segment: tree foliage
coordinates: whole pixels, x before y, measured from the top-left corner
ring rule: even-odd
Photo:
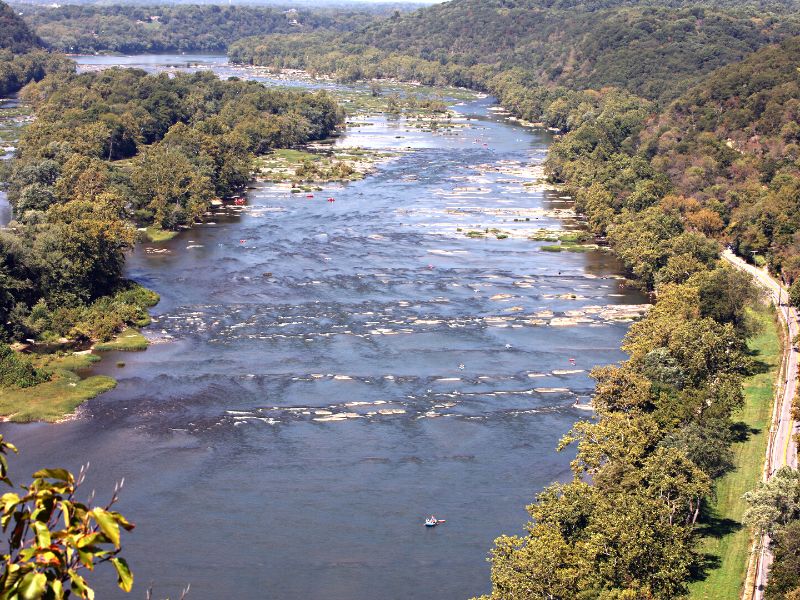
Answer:
[[[84,480],[85,469],[77,477],[65,469],[42,469],[33,474],[32,483],[16,489],[9,477],[6,455],[18,450],[0,436],[0,481],[15,490],[0,495],[0,527],[7,536],[7,545],[0,555],[0,597],[10,600],[60,600],[72,596],[92,600],[95,594],[81,572],[92,571],[101,563],[110,563],[116,571],[119,587],[126,592],[132,590],[133,574],[122,556],[121,531],[130,531],[135,527],[114,509],[122,483],[118,484],[109,502],[102,506],[77,500],[77,492]]]
[[[7,96],[16,92],[29,82],[41,80],[48,73],[66,73],[74,70],[74,63],[62,56],[42,51],[42,41],[15,12],[9,5],[0,0],[0,96]]]
[[[135,243],[135,225],[152,225],[171,230],[197,222],[214,198],[227,197],[242,189],[251,178],[253,155],[329,136],[342,121],[342,112],[327,92],[311,93],[267,89],[257,82],[223,81],[209,73],[152,76],[138,69],[113,69],[99,73],[50,77],[29,86],[23,94],[33,105],[37,119],[25,130],[13,161],[9,193],[16,221],[0,234],[0,282],[0,337],[10,341],[23,338],[106,340],[126,325],[140,323],[146,318],[147,297],[129,293],[129,284],[122,279],[125,254]]]
[[[594,369],[592,375],[598,382],[593,402],[598,415],[593,420],[581,421],[562,439],[559,450],[576,444],[576,458],[572,461],[573,481],[546,489],[528,509],[531,519],[525,536],[499,537],[491,554],[493,587],[490,598],[675,598],[683,595],[696,561],[694,527],[702,515],[705,498],[711,493],[713,479],[731,468],[730,444],[734,438],[734,416],[742,406],[741,376],[750,367],[741,333],[735,329],[736,311],[704,309],[700,290],[708,278],[738,298],[739,274],[725,267],[709,268],[683,283],[660,286],[657,303],[644,319],[631,327],[622,347],[631,357],[622,364]]]
[[[14,387],[23,388],[32,386],[47,380],[47,376],[39,370],[35,369],[29,361],[15,353],[9,346],[0,342],[0,387]]]
[[[774,560],[769,573],[765,596],[766,600],[796,600],[800,591],[800,520],[794,520],[776,531],[773,540],[773,552]]]
[[[800,472],[787,466],[777,470],[768,481],[761,484],[754,490],[744,495],[748,506],[744,516],[744,521],[754,529],[759,535],[772,533],[778,528],[800,519]]]
[[[224,52],[231,42],[249,36],[283,33],[309,32],[320,29],[343,32],[366,25],[389,9],[382,7],[367,7],[359,9],[300,9],[287,11],[279,8],[260,6],[180,5],[147,6],[126,4],[107,5],[75,5],[55,6],[26,6],[25,18],[46,47],[62,52],[81,53],[116,52],[130,54],[181,52],[208,53]]]
[[[240,62],[281,67],[302,67],[336,74],[349,80],[384,76],[460,85],[489,84],[493,73],[518,67],[537,86],[557,85],[579,90],[616,86],[651,99],[673,98],[713,69],[738,60],[766,44],[800,33],[792,2],[776,3],[767,7],[755,2],[669,2],[628,1],[590,2],[544,2],[540,0],[462,0],[438,5],[395,18],[385,18],[346,34],[321,32],[317,35],[280,35],[246,38],[230,46],[230,57]]]
[[[0,1],[0,48],[8,49],[15,54],[22,54],[42,46],[41,40],[38,37],[15,12],[8,4]]]

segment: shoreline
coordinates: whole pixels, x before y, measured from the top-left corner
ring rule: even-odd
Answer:
[[[276,149],[269,154],[256,159],[262,168],[257,169],[250,183],[257,182],[279,186],[287,184],[293,193],[308,191],[321,191],[320,184],[343,184],[365,178],[375,173],[380,165],[401,156],[404,152],[391,152],[353,148],[334,150],[325,144],[336,138],[330,138],[325,141],[306,144],[299,150]],[[100,353],[107,351],[145,351],[150,344],[150,339],[138,329],[126,328],[108,342],[96,342],[87,350],[81,350],[62,357],[68,361],[82,355],[97,357],[72,368],[53,367],[54,380],[41,385],[51,388],[65,378],[70,380],[66,383],[76,390],[63,401],[71,401],[71,409],[58,416],[48,415],[44,418],[35,420],[58,423],[76,419],[78,408],[85,402],[116,386],[116,380],[108,376],[91,375],[92,364],[101,360]],[[354,162],[366,163],[366,167],[359,171],[353,168],[353,173],[357,173],[357,178],[334,178],[313,180],[293,181],[297,176],[296,171],[290,178],[276,179],[263,174],[263,165],[276,155],[285,157],[296,153],[294,164],[295,168],[299,163],[298,158],[318,157],[332,163],[344,155],[356,158]],[[537,231],[530,235],[519,236],[501,232],[491,233],[499,239],[524,237],[533,241],[554,241],[559,245],[540,247],[540,251],[588,251],[598,249],[596,245],[585,246],[566,242],[560,238],[570,235],[568,230]],[[148,244],[158,244],[177,238],[182,234],[193,230],[190,226],[176,231],[155,230],[151,227],[140,229]],[[507,110],[498,104],[489,109],[490,113],[502,117],[513,125],[541,129],[537,124],[524,122],[502,113]],[[403,114],[398,116],[408,121],[436,122],[437,115]],[[0,417],[0,422],[31,422],[28,414],[12,413]],[[573,218],[577,215],[571,210],[558,209],[551,215],[558,219]],[[458,114],[449,108],[457,102],[452,99],[441,118],[450,120]],[[543,189],[557,189],[547,183],[541,176],[534,183]],[[488,98],[489,94],[470,91],[476,100]],[[365,112],[364,116],[390,114],[383,110],[375,112]],[[226,201],[220,207],[241,207],[238,203]],[[343,127],[343,131],[360,123],[348,120]],[[329,156],[306,151],[315,151],[331,149]],[[242,208],[247,205],[245,190],[240,197],[245,199]],[[160,253],[158,249],[145,248],[153,253]],[[26,389],[29,395],[38,386]],[[581,409],[590,409],[590,405],[575,407]],[[313,81],[321,80],[304,73]],[[85,378],[78,374],[82,370],[86,371]],[[159,340],[152,343],[167,342],[172,340]],[[402,83],[392,80],[381,80],[393,83]],[[2,390],[0,390],[0,405],[2,405]],[[462,235],[474,237],[469,232]],[[286,161],[291,168],[292,161]]]

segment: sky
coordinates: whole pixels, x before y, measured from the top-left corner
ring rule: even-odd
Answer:
[[[403,4],[435,4],[444,2],[449,0],[321,0],[319,4],[326,4],[330,3],[334,4],[349,3],[380,4],[380,3]],[[298,2],[294,0],[285,0],[284,4],[303,4],[308,3],[304,0]]]

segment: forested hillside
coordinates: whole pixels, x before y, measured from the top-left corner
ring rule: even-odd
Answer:
[[[782,273],[789,283],[800,278],[800,239],[796,236],[800,226],[800,166],[797,161],[800,157],[800,87],[797,68],[800,63],[800,38],[793,38],[778,46],[761,50],[742,62],[720,70],[684,95],[657,119],[651,122],[643,136],[643,149],[657,171],[667,174],[676,192],[699,202],[697,210],[707,213],[701,224],[709,234],[726,236],[741,255],[750,257],[754,252],[769,259],[772,270]]]
[[[41,41],[21,18],[6,4],[0,0],[0,97],[13,93],[30,81],[42,79],[46,73],[59,71],[68,72],[73,69],[72,63],[59,56],[49,54],[41,50]]]
[[[689,359],[695,341],[675,338],[674,325],[694,310],[738,328],[744,321],[730,312],[730,306],[745,306],[743,283],[709,274],[720,242],[730,242],[745,258],[765,260],[789,282],[798,281],[798,219],[797,107],[800,100],[796,74],[800,60],[800,38],[789,38],[780,45],[762,48],[742,61],[718,69],[661,111],[653,102],[618,90],[580,91],[536,87],[510,71],[503,97],[519,112],[545,119],[568,132],[553,145],[547,164],[551,177],[568,185],[594,233],[605,236],[632,276],[643,285],[658,292],[658,303],[644,321],[631,329],[624,348],[632,357],[618,370],[598,370],[595,402],[600,418],[596,423],[579,426],[576,475],[591,474],[596,486],[583,488],[578,482],[549,490],[529,509],[534,520],[525,538],[501,538],[494,552],[493,584],[496,597],[524,597],[511,594],[549,576],[549,590],[559,586],[566,598],[576,590],[641,590],[642,581],[650,581],[642,597],[675,597],[683,593],[652,577],[680,577],[673,569],[687,565],[683,578],[700,563],[680,537],[667,541],[656,525],[636,537],[651,540],[636,547],[673,553],[644,571],[634,548],[626,548],[621,532],[632,527],[603,503],[624,489],[615,506],[643,494],[642,507],[654,481],[646,476],[632,486],[629,478],[604,480],[605,472],[623,473],[639,460],[636,453],[614,447],[618,438],[633,439],[628,429],[642,411],[659,421],[659,427],[641,438],[675,446],[712,478],[726,469],[724,454],[735,428],[695,407],[684,413],[695,393],[683,378],[693,360],[719,365],[709,354]],[[785,497],[796,497],[796,487],[787,486],[785,492],[756,494],[771,511],[767,527],[781,531],[774,573],[766,597],[787,599],[800,593],[797,576],[788,576],[792,559],[785,549],[796,546],[796,509],[781,509]],[[705,402],[712,411],[732,404],[724,398],[740,384],[724,389],[717,371]],[[597,544],[614,547],[615,568],[608,567],[608,554],[592,554]],[[685,474],[671,480],[684,486],[701,481]],[[800,301],[797,282],[792,288],[792,301]],[[668,407],[669,418],[665,421],[657,415]],[[712,471],[703,465],[714,455]],[[719,349],[727,344],[720,339],[713,343]],[[649,395],[649,409],[639,405]],[[695,323],[695,336],[705,337]],[[739,328],[738,340],[748,333]],[[608,397],[615,403],[609,412]]]
[[[18,54],[28,52],[35,48],[41,47],[41,42],[22,19],[19,18],[11,7],[4,3],[0,3],[0,48],[7,49]]]
[[[69,53],[117,52],[129,53],[198,52],[224,52],[231,42],[249,36],[277,33],[307,32],[321,28],[336,31],[351,30],[367,24],[376,18],[378,11],[366,9],[362,11],[319,9],[288,10],[283,8],[239,6],[199,5],[147,6],[122,4],[114,5],[23,6],[24,17],[48,48]]]
[[[765,8],[747,3],[722,7],[717,3],[683,3],[609,2],[601,7],[594,3],[548,3],[535,0],[464,0],[441,4],[403,16],[388,18],[344,36],[311,37],[307,36],[243,40],[232,48],[231,56],[240,62],[309,67],[350,77],[369,76],[412,77],[461,85],[489,84],[492,74],[515,67],[523,68],[536,85],[562,85],[575,90],[613,85],[651,99],[671,99],[711,70],[740,59],[764,45],[800,33],[800,23],[792,2],[772,4]],[[411,66],[409,58],[424,61]]]

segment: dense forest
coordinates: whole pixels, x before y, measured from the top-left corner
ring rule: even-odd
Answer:
[[[131,53],[198,52],[224,52],[231,42],[249,36],[277,33],[295,33],[323,29],[334,31],[348,31],[367,24],[380,14],[378,10],[285,9],[281,8],[246,6],[194,5],[152,6],[123,4],[125,5],[68,5],[60,7],[23,5],[19,7],[27,22],[48,48],[66,53],[87,53],[110,52]]]
[[[30,81],[38,81],[50,72],[71,72],[74,68],[72,62],[60,56],[48,53],[42,50],[42,42],[8,5],[0,1],[0,96],[6,96],[17,91]]]
[[[746,3],[736,8],[721,8],[716,4],[668,7],[660,3],[608,3],[610,8],[600,8],[595,4],[555,7],[533,0],[499,1],[470,0],[440,4],[408,15],[384,19],[347,35],[294,35],[242,40],[231,48],[231,58],[242,63],[282,66],[304,66],[312,70],[335,72],[345,79],[386,77],[492,88],[492,74],[516,67],[523,69],[535,85],[562,85],[576,90],[614,85],[650,99],[671,99],[713,69],[740,59],[764,45],[800,33],[800,19],[791,10],[793,4],[772,5],[767,11]]]
[[[664,112],[652,117],[653,106],[645,100],[613,93],[580,94],[584,102],[566,116],[570,132],[555,145],[548,162],[553,177],[574,186],[580,208],[587,214],[591,226],[598,235],[608,234],[613,244],[621,223],[645,211],[673,212],[690,228],[731,244],[741,255],[751,259],[756,253],[791,285],[800,275],[800,247],[797,240],[798,218],[797,110],[799,95],[796,70],[800,55],[800,38],[790,38],[778,46],[766,47],[739,63],[719,70],[671,104]],[[670,259],[665,253],[647,253],[623,241],[619,251],[639,280],[651,287],[658,283],[656,272]]]
[[[146,320],[145,309],[152,296],[121,278],[125,252],[135,242],[135,225],[168,229],[191,224],[207,211],[210,201],[239,191],[251,177],[253,155],[329,136],[342,120],[342,113],[330,95],[267,89],[256,82],[224,81],[209,73],[152,76],[140,70],[114,69],[98,73],[46,78],[25,88],[23,96],[33,104],[37,120],[26,129],[14,158],[9,193],[16,219],[0,236],[3,261],[0,265],[0,320],[5,340],[69,338],[75,340],[109,339],[125,325]]]
[[[8,50],[16,54],[21,54],[32,50],[41,47],[41,41],[21,19],[19,19],[12,8],[6,4],[0,4],[0,47]]]
[[[645,319],[631,328],[623,347],[631,358],[620,366],[595,370],[597,421],[580,423],[565,442],[578,442],[574,482],[546,490],[530,508],[532,519],[526,538],[500,538],[493,554],[494,597],[509,597],[549,574],[548,583],[562,590],[564,599],[579,590],[595,597],[615,597],[611,591],[635,590],[635,597],[673,598],[685,592],[684,584],[702,563],[693,549],[694,518],[703,518],[702,506],[690,493],[702,495],[703,477],[688,472],[658,473],[648,461],[667,466],[666,448],[678,451],[705,475],[708,484],[731,467],[727,455],[736,430],[731,419],[741,402],[740,376],[749,370],[742,343],[751,329],[743,309],[753,294],[744,276],[716,266],[719,246],[715,237],[739,246],[769,217],[760,204],[773,205],[793,185],[796,166],[779,139],[791,108],[793,77],[799,59],[797,38],[764,49],[738,64],[725,67],[675,101],[657,117],[654,103],[620,90],[584,91],[550,97],[537,91],[533,96],[551,100],[550,115],[559,114],[567,133],[554,143],[547,164],[551,177],[568,185],[594,232],[608,241],[640,286],[657,291],[657,303]],[[797,492],[794,484],[758,498],[768,529],[782,532],[780,518],[790,522],[800,516],[796,508],[780,510]],[[770,245],[779,242],[777,227],[769,230]],[[635,505],[638,517],[627,522]],[[588,473],[595,485],[582,483]],[[750,145],[735,146],[743,137]],[[698,377],[699,366],[709,371]],[[626,535],[639,526],[633,539]],[[747,188],[759,193],[748,197]]]

